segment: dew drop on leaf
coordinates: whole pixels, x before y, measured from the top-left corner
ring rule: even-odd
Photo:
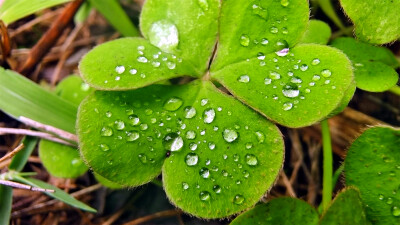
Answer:
[[[245,159],[246,163],[250,166],[256,166],[258,164],[258,160],[256,156],[252,154],[246,154]]]
[[[267,45],[269,42],[269,40],[265,38],[264,37],[261,41],[262,46],[263,45]]]
[[[329,77],[333,74],[332,73],[329,69],[325,69],[321,71],[321,75],[325,77]]]
[[[114,123],[114,127],[118,130],[123,130],[125,127],[125,123],[121,120],[116,120]]]
[[[277,27],[273,26],[270,28],[270,32],[274,34],[276,34],[280,31],[279,30]]]
[[[167,62],[167,67],[172,70],[173,69],[177,68],[176,67],[176,64],[173,62]]]
[[[307,71],[308,69],[308,65],[304,64],[303,63],[300,67],[300,70],[303,71]]]
[[[313,81],[317,81],[320,80],[320,76],[318,75],[314,75],[312,78]]]
[[[221,187],[219,185],[215,185],[213,186],[213,190],[216,194],[220,194],[221,192]]]
[[[239,76],[237,80],[239,82],[244,83],[248,83],[250,81],[250,77],[247,75],[241,75],[243,76]]]
[[[283,7],[287,7],[289,4],[289,0],[281,0],[281,4]]]
[[[215,110],[211,108],[209,108],[205,110],[204,111],[203,115],[204,119],[204,123],[209,124],[213,122],[215,118],[216,114],[215,115]]]
[[[151,26],[148,36],[150,43],[158,47],[162,50],[170,53],[178,46],[179,40],[178,30],[175,24],[172,23],[166,20],[159,20],[161,21],[154,22]]]
[[[106,126],[102,128],[101,131],[101,136],[107,136],[105,137],[111,136],[113,135],[113,131],[111,127]]]
[[[253,14],[254,14],[260,17],[265,20],[268,20],[269,14],[268,16],[268,11],[260,6],[255,4],[253,4],[252,8]]]
[[[137,70],[135,69],[131,69],[130,68],[129,73],[133,75],[137,74]]]
[[[288,42],[285,40],[279,40],[276,42],[276,46],[278,50],[285,49],[283,48],[288,48],[289,46]]]
[[[283,104],[283,110],[288,111],[292,109],[293,108],[293,104],[289,102],[287,102]]]
[[[129,124],[133,126],[136,126],[140,124],[140,118],[136,115],[132,115],[128,117],[129,120]]]
[[[205,106],[208,102],[208,99],[201,99],[201,106]]]
[[[283,57],[286,56],[289,52],[289,48],[285,48],[281,50],[276,52],[276,55],[281,56],[279,57]]]
[[[230,143],[234,141],[238,138],[239,135],[237,131],[233,129],[229,128],[228,128],[223,131],[223,137],[226,142]]]
[[[185,107],[184,112],[185,110],[184,114],[185,118],[190,119],[194,117],[195,117],[196,113],[196,109],[194,107],[188,106],[189,107]]]
[[[165,101],[165,102],[163,106],[164,109],[168,111],[175,111],[179,109],[182,105],[183,103],[182,99],[181,99],[177,97],[172,97]]]
[[[106,144],[100,144],[100,149],[103,151],[109,151],[110,149],[108,145]]]
[[[377,197],[379,197],[379,200],[384,200],[384,195],[381,194]]]
[[[190,130],[186,132],[186,137],[187,139],[192,140],[196,138],[196,132],[192,130]]]
[[[315,65],[314,66],[319,64],[320,63],[320,59],[316,58],[312,60],[314,61],[311,62],[311,65]]]
[[[245,146],[247,150],[248,149],[250,149],[254,146],[253,145],[251,142],[247,142]]]
[[[288,84],[283,87],[282,92],[285,97],[292,98],[298,97],[298,96],[300,92],[297,86],[298,85],[292,84]]]
[[[206,179],[210,177],[210,173],[209,169],[208,169],[204,167],[200,169],[199,173],[201,177]]]
[[[141,130],[147,130],[148,129],[148,125],[146,124],[141,124],[140,127]]]
[[[258,131],[256,132],[255,133],[255,134],[259,143],[263,143],[265,140],[265,136],[263,132],[259,131]]]
[[[298,84],[302,83],[303,82],[302,79],[296,76],[291,78],[291,83]]]
[[[270,71],[270,76],[269,77],[274,80],[279,80],[281,77],[282,76],[278,73],[274,71]]]
[[[185,161],[188,166],[193,166],[197,165],[199,158],[197,154],[195,153],[188,153],[185,158]]]
[[[386,202],[389,206],[390,205],[393,203],[393,199],[390,197],[388,197]]]
[[[236,195],[233,200],[234,204],[241,205],[244,201],[245,200],[243,196],[241,195]]]
[[[148,61],[148,59],[147,58],[143,56],[139,56],[137,59],[138,62],[143,63],[147,63]]]
[[[214,142],[210,142],[209,141],[208,146],[210,150],[214,150],[216,146]]]
[[[267,78],[264,79],[264,84],[267,85],[271,84],[272,80],[273,79]]]
[[[113,114],[109,111],[108,111],[105,113],[106,117],[110,118],[112,115]]]
[[[122,74],[125,70],[125,67],[123,66],[117,66],[115,69],[115,70],[118,74]]]
[[[189,184],[185,182],[182,183],[182,187],[185,191],[186,190],[189,188]]]
[[[392,215],[396,217],[399,217],[400,215],[400,208],[397,206],[393,206],[391,209]]]
[[[197,144],[195,143],[190,143],[189,146],[190,150],[194,151],[195,150],[197,149]]]
[[[131,131],[126,133],[127,137],[126,139],[129,143],[130,142],[137,140],[140,136],[141,135],[137,132],[135,131]]]
[[[200,200],[203,201],[209,201],[211,197],[210,193],[206,191],[201,191],[199,195]]]
[[[183,143],[184,143],[182,138],[176,133],[169,133],[164,137],[163,142],[163,144],[165,149],[171,151],[178,151],[183,147]]]
[[[148,163],[147,162],[147,156],[144,154],[139,154],[138,157],[140,162],[144,164]]]
[[[240,38],[240,44],[245,47],[249,46],[250,40],[250,38],[246,35],[243,34]]]

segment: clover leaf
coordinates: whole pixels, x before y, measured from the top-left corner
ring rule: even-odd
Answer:
[[[308,28],[304,34],[302,38],[301,43],[308,43],[323,44],[323,45],[327,44],[331,36],[331,29],[328,24],[322,21],[318,20],[311,20],[310,19]]]
[[[367,42],[373,44],[383,44],[391,42],[399,38],[400,36],[400,13],[399,15],[400,1],[365,0],[364,1],[352,0],[340,0],[341,4],[345,12],[353,22],[355,25],[355,33],[358,39],[364,42]]]
[[[331,47],[314,44],[299,44],[308,26],[309,9],[307,0],[257,1],[224,1],[221,5],[219,0],[173,1],[147,0],[143,8],[140,23],[144,38],[124,38],[106,43],[95,48],[81,60],[80,69],[83,79],[94,88],[107,91],[96,91],[83,101],[79,109],[77,126],[81,155],[87,164],[95,173],[112,182],[125,186],[136,186],[149,182],[162,172],[164,188],[171,202],[189,213],[204,218],[221,218],[240,212],[254,205],[273,183],[282,165],[283,155],[283,144],[282,137],[275,125],[263,118],[261,114],[285,126],[294,127],[306,126],[328,117],[345,107],[353,94],[355,88],[351,62],[342,52]],[[178,86],[150,85],[158,82],[184,76],[202,79]],[[220,92],[213,83],[222,84],[234,97]]]
[[[400,130],[388,127],[374,127],[368,129],[359,137],[354,141],[347,154],[345,161],[345,170],[346,184],[355,186],[360,190],[362,202],[364,203],[367,217],[373,224],[400,224],[400,199],[399,195],[400,179],[398,175],[400,170],[400,157],[399,152]]]

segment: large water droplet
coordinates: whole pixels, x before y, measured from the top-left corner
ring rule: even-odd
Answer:
[[[260,17],[265,20],[268,20],[268,11],[260,6],[255,4],[253,4],[252,9],[254,14],[259,16]]]
[[[115,70],[118,74],[122,74],[125,70],[125,67],[123,66],[117,66],[115,69]]]
[[[276,42],[276,46],[277,50],[280,50],[285,48],[289,48],[289,45],[287,41],[285,40],[279,40]]]
[[[228,128],[224,130],[222,134],[223,134],[223,136],[224,140],[230,143],[234,141],[238,138],[239,135],[237,131],[233,129],[229,128]]]
[[[204,167],[202,168],[201,168],[199,172],[200,176],[206,179],[210,177],[210,173],[209,169],[208,169]]]
[[[127,137],[126,139],[129,143],[130,142],[137,140],[140,136],[140,135],[139,133],[135,131],[130,131],[132,132],[128,132],[126,133]]]
[[[400,208],[397,206],[393,206],[391,209],[392,215],[396,217],[399,217],[400,215]]]
[[[191,130],[190,130],[186,132],[186,137],[187,139],[192,140],[196,138],[196,132]]]
[[[287,7],[289,4],[289,0],[281,0],[281,4],[283,7]]]
[[[213,122],[215,117],[215,110],[211,108],[209,108],[205,110],[203,114],[204,119],[204,123],[209,124]]]
[[[194,107],[188,106],[189,107],[185,107],[184,111],[185,111],[184,115],[186,119],[187,118],[190,119],[194,117],[196,114],[196,109]]]
[[[281,78],[281,75],[278,73],[274,71],[270,71],[270,76],[269,76],[271,79],[278,80]]]
[[[186,156],[185,161],[188,166],[195,166],[198,162],[199,157],[198,156],[196,153],[188,153]]]
[[[258,160],[256,156],[252,154],[246,154],[245,159],[246,163],[250,166],[256,166],[258,164]]]
[[[243,34],[240,38],[240,44],[245,47],[249,46],[250,40],[250,38],[246,35]]]
[[[234,204],[240,205],[244,202],[245,198],[241,195],[236,195],[233,200]]]
[[[213,190],[216,194],[220,194],[221,192],[221,187],[219,185],[215,185],[213,186]]]
[[[250,81],[250,77],[247,75],[242,75],[238,77],[237,81],[238,81],[242,83],[248,83]]]
[[[308,65],[304,64],[303,63],[300,67],[300,70],[303,71],[307,71],[308,69]]]
[[[325,77],[329,77],[333,74],[332,73],[329,69],[325,69],[321,71],[321,75]]]
[[[274,34],[278,33],[279,31],[279,29],[277,27],[273,26],[270,28],[270,32]]]
[[[176,63],[172,62],[167,62],[167,67],[172,70],[176,68]]]
[[[316,58],[312,60],[314,61],[311,62],[312,66],[313,64],[314,66],[319,64],[320,63],[320,59]]]
[[[135,126],[139,125],[140,123],[140,118],[136,115],[132,115],[128,117],[130,122],[129,121],[130,125]]]
[[[143,56],[139,56],[137,59],[138,62],[143,63],[147,63],[148,61],[148,59],[147,58]]]
[[[214,150],[216,146],[214,142],[210,142],[209,141],[208,146],[210,150]]]
[[[168,111],[175,111],[177,110],[182,106],[183,102],[180,98],[176,97],[172,97],[165,101],[165,102],[163,106],[164,109]]]
[[[282,92],[284,96],[290,98],[294,98],[298,96],[300,92],[297,85],[293,84],[288,84],[283,87]]]
[[[289,52],[289,48],[285,48],[281,50],[276,52],[276,55],[281,56],[279,57],[283,57],[286,56]]]
[[[201,191],[199,195],[200,200],[205,201],[209,201],[211,197],[210,193],[206,191]]]
[[[169,133],[164,137],[163,142],[163,144],[165,149],[171,151],[178,151],[183,147],[183,143],[184,143],[182,138],[176,133]]]
[[[303,82],[302,79],[296,76],[295,76],[291,78],[291,83],[298,84],[299,84]]]
[[[182,183],[182,187],[185,191],[186,190],[189,188],[189,184],[185,182]]]
[[[158,47],[162,50],[166,52],[170,53],[178,46],[179,40],[178,30],[175,24],[174,24],[169,21],[165,20],[162,20],[155,22],[152,24],[148,34],[148,37],[150,41],[150,43]]]
[[[200,7],[203,11],[208,11],[209,7],[208,1],[206,0],[197,0],[197,2]]]
[[[265,140],[265,136],[263,132],[259,131],[258,131],[256,132],[255,133],[255,134],[259,143],[263,143]]]
[[[123,130],[125,127],[125,123],[121,120],[116,120],[114,123],[114,127],[118,130]]]
[[[110,118],[112,116],[112,112],[108,111],[105,113],[106,117]]]
[[[113,135],[113,131],[111,127],[106,126],[102,128],[100,134],[101,132],[101,136],[111,136]]]

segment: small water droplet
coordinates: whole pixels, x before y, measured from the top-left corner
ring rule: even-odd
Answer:
[[[233,155],[233,159],[235,162],[239,161],[239,155],[235,154]]]
[[[118,74],[122,74],[125,70],[125,67],[123,66],[117,66],[115,69],[115,70]]]
[[[200,176],[204,178],[205,179],[209,178],[210,177],[210,173],[209,169],[208,169],[204,167],[202,168],[201,168],[199,172]]]
[[[178,151],[182,148],[184,143],[182,138],[176,133],[169,133],[164,137],[163,142],[163,144],[165,149],[171,151]]]
[[[138,132],[134,131],[131,131],[126,133],[127,137],[126,139],[128,142],[132,142],[138,139],[139,139],[140,135]]]
[[[390,205],[393,203],[393,199],[390,197],[388,197],[386,203]]]
[[[298,85],[292,84],[288,84],[283,87],[282,92],[285,97],[292,98],[298,97],[298,96],[300,92],[297,86]]]
[[[281,0],[281,4],[283,7],[287,7],[289,4],[289,0]]]
[[[255,4],[253,4],[252,9],[254,14],[260,17],[265,20],[268,20],[268,11],[260,6],[259,6]]]
[[[194,151],[195,150],[197,149],[197,144],[195,143],[190,143],[189,146],[190,150]]]
[[[392,215],[396,217],[399,217],[400,215],[400,208],[397,206],[393,206],[391,209]]]
[[[223,134],[222,132],[224,140],[230,143],[234,141],[238,138],[239,135],[237,131],[233,129],[229,128],[225,129],[224,128]]]
[[[273,26],[270,28],[270,32],[274,34],[276,34],[280,31],[279,30],[277,27]]]
[[[147,130],[148,129],[148,125],[146,124],[141,124],[140,127],[141,130]]]
[[[150,109],[146,109],[145,112],[146,116],[147,114],[148,116],[153,114],[153,111]]]
[[[137,61],[143,63],[147,63],[148,61],[148,59],[147,58],[143,56],[139,56],[137,59]]]
[[[190,130],[186,132],[186,138],[190,140],[192,140],[196,138],[196,134],[195,131]]]
[[[159,20],[161,21],[154,22],[151,26],[150,31],[149,29],[148,36],[151,44],[152,44],[158,47],[164,51],[169,53],[173,51],[178,45],[179,41],[179,37],[178,30],[175,24],[174,24],[167,20]]]
[[[250,174],[249,173],[246,169],[244,172],[243,170],[243,176],[244,178],[248,178]]]
[[[313,81],[317,81],[320,80],[320,76],[318,75],[314,75],[312,78]]]
[[[197,165],[199,158],[197,154],[195,153],[188,153],[186,156],[185,161],[188,166],[193,166]]]
[[[273,79],[267,78],[264,79],[264,84],[267,85],[271,84],[272,80]]]
[[[304,64],[303,63],[300,67],[300,70],[303,71],[307,71],[308,69],[308,65]]]
[[[380,194],[379,196],[379,200],[384,200],[384,195]]]
[[[161,63],[157,61],[153,61],[152,64],[153,67],[158,68],[161,64]]]
[[[263,45],[267,45],[269,42],[269,40],[265,38],[264,37],[261,41],[262,46]]]
[[[129,124],[133,126],[136,126],[140,124],[140,118],[136,115],[132,115],[128,117],[129,121],[130,121]]]
[[[140,162],[144,164],[148,163],[147,162],[147,156],[144,154],[139,154],[138,157]]]
[[[259,143],[263,143],[265,140],[265,136],[263,132],[259,131],[258,131],[256,132],[255,133],[255,134]]]
[[[113,131],[111,127],[106,126],[102,128],[100,134],[101,132],[101,136],[111,136],[113,135]]]
[[[105,113],[106,117],[110,118],[112,115],[113,114],[109,111],[108,111]]]
[[[210,193],[206,191],[201,191],[199,195],[200,200],[203,201],[209,201],[211,197]]]
[[[278,80],[281,78],[281,75],[278,73],[274,71],[270,71],[270,76],[269,76],[271,79]]]
[[[236,195],[233,200],[234,204],[240,205],[244,202],[245,198],[241,195]]]
[[[214,150],[216,146],[214,142],[210,142],[209,141],[208,146],[210,150]]]
[[[251,142],[247,142],[245,146],[247,150],[248,149],[250,149],[254,146],[253,145]]]
[[[252,154],[246,154],[245,159],[246,163],[250,166],[256,166],[258,164],[258,160],[256,156]]]
[[[245,47],[249,46],[250,40],[249,36],[248,36],[244,34],[240,37],[240,44]]]
[[[201,106],[205,106],[208,102],[208,99],[202,99],[201,102]]]
[[[293,108],[293,104],[289,102],[287,102],[283,104],[283,110],[288,111],[292,109]]]
[[[176,67],[176,64],[173,62],[167,62],[167,67],[172,70],[173,69],[177,68]]]
[[[220,194],[221,192],[221,187],[219,185],[215,185],[213,186],[213,190],[216,194]]]
[[[248,83],[250,81],[250,77],[247,75],[242,75],[238,77],[237,80],[239,82],[244,83]]]
[[[116,120],[114,123],[114,127],[118,130],[123,130],[125,127],[125,123],[121,120]]]
[[[227,171],[223,170],[221,172],[224,177],[227,177],[229,175]]]
[[[196,109],[194,107],[188,106],[186,108],[185,106],[184,112],[185,110],[184,114],[185,118],[189,119],[193,118],[196,114]]]
[[[314,66],[319,64],[320,63],[320,59],[316,58],[312,60],[314,61],[311,62],[311,65],[315,65]]]
[[[325,69],[321,71],[321,75],[325,77],[329,77],[333,74],[332,73],[329,69]]]
[[[185,182],[182,183],[182,187],[185,191],[186,190],[189,188],[189,184]]]
[[[106,151],[105,152],[110,150],[109,146],[106,144],[100,144],[100,148],[102,151]]]
[[[302,79],[296,76],[291,78],[291,83],[297,84],[301,84],[303,82]]]
[[[175,111],[179,109],[182,105],[183,103],[182,99],[181,99],[177,97],[172,97],[165,101],[165,102],[163,106],[164,109],[168,111]]]

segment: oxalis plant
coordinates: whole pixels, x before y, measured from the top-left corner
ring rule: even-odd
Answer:
[[[352,97],[355,89],[352,64],[345,54],[335,48],[317,44],[301,44],[309,22],[309,6],[307,0],[251,1],[240,0],[234,1],[202,0],[195,1],[175,0],[171,1],[147,0],[143,8],[140,19],[140,26],[143,38],[123,38],[97,46],[83,58],[80,64],[81,77],[97,90],[83,101],[79,108],[76,130],[79,138],[79,147],[82,158],[93,171],[111,182],[127,187],[135,187],[149,182],[162,173],[163,186],[168,197],[172,203],[186,212],[202,218],[222,218],[238,213],[251,207],[268,191],[276,179],[282,166],[284,155],[284,146],[281,134],[274,123],[293,128],[307,126],[325,119],[341,111]],[[184,76],[190,81],[180,85],[166,85],[154,84],[162,81]]]

